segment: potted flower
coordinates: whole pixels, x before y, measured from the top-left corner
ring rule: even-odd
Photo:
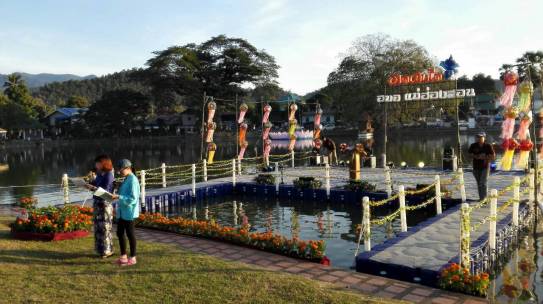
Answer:
[[[31,209],[35,208],[38,202],[37,198],[33,197],[21,197],[16,205],[24,209]]]
[[[92,208],[88,208],[70,205],[58,208],[56,207],[48,207],[31,209],[22,216],[17,217],[15,221],[10,225],[12,236],[17,239],[30,240],[54,241],[72,239],[84,237],[88,235],[92,224]]]

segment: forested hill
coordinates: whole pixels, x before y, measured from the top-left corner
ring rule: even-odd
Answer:
[[[103,92],[120,89],[133,89],[139,91],[145,90],[144,86],[134,79],[134,74],[138,72],[137,68],[118,72],[95,78],[82,80],[70,80],[62,82],[56,82],[48,84],[38,88],[33,89],[33,95],[42,99],[49,105],[62,105],[73,96],[78,96],[86,98],[92,104],[102,97]]]
[[[96,78],[96,76],[94,75],[81,76],[70,74],[56,74],[42,73],[38,74],[20,73],[18,72],[17,74],[21,75],[22,80],[24,80],[26,84],[29,88],[34,88],[42,86],[50,83],[57,82],[62,82],[70,80],[82,80]],[[0,84],[3,84],[7,79],[8,75],[0,74]]]

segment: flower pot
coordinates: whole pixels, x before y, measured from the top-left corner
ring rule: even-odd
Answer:
[[[28,232],[21,232],[12,230],[11,233],[12,237],[16,239],[23,240],[49,241],[58,241],[76,239],[85,237],[89,235],[89,231],[83,231],[61,232],[44,233]]]

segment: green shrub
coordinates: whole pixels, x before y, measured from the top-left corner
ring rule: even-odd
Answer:
[[[255,177],[254,181],[258,184],[265,185],[274,185],[275,183],[275,176],[270,174],[259,174],[259,175]]]
[[[348,184],[343,187],[347,190],[355,191],[370,192],[374,192],[376,189],[376,185],[370,183],[366,181],[356,180],[350,180]]]
[[[322,182],[319,180],[317,180],[313,177],[298,177],[300,178],[294,180],[293,183],[296,188],[301,189],[318,189],[322,186]]]

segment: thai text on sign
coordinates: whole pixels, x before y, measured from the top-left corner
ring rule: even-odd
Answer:
[[[428,88],[426,88],[426,91],[421,93],[419,88],[417,88],[417,91],[413,93],[398,94],[388,95],[377,95],[377,103],[386,102],[416,101],[444,100],[459,98],[472,97],[476,97],[475,88],[466,89],[462,89],[442,90],[432,91]]]
[[[426,83],[430,83],[443,81],[444,77],[442,72],[433,68],[431,68],[426,71],[422,72],[418,72],[411,75],[394,74],[388,78],[387,85],[393,86],[408,85]]]

